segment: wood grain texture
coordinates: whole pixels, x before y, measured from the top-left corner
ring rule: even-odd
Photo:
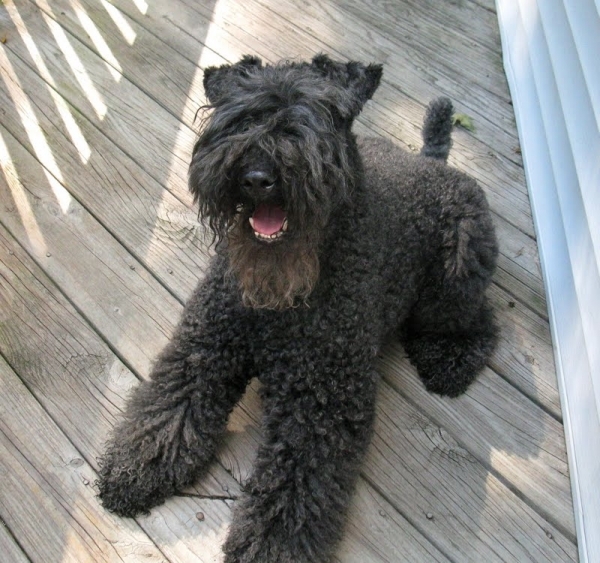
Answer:
[[[495,9],[494,0],[487,0],[487,6],[468,0],[449,0],[442,4],[435,0],[403,0],[402,5],[396,5],[395,9],[387,9],[388,2],[382,1],[371,2],[369,8],[373,14],[385,14],[385,17],[377,16],[377,28],[381,31],[391,35],[399,30],[397,26],[400,19],[414,22],[422,32],[423,38],[428,36],[426,28],[420,28],[419,22],[427,22],[435,31],[440,27],[447,27],[447,33],[461,36],[465,39],[473,41],[486,48],[490,51],[489,56],[498,56],[498,47],[500,40],[497,20],[495,12],[489,9],[492,5]],[[480,50],[471,53],[471,57],[478,57]]]
[[[0,107],[3,112],[3,125],[34,155],[69,188],[70,195],[76,199],[141,262],[145,264],[162,282],[167,282],[175,295],[182,301],[186,299],[197,283],[207,262],[208,254],[204,238],[204,229],[199,225],[195,211],[190,206],[184,205],[152,178],[124,152],[118,148],[82,114],[68,105],[67,109],[87,143],[93,149],[84,167],[78,148],[71,140],[63,119],[59,113],[45,83],[20,58],[5,49],[7,70],[5,80],[0,83]],[[33,146],[30,135],[43,140],[41,145]],[[42,131],[52,131],[47,138]]]
[[[381,386],[374,437],[358,486],[359,492],[366,482],[383,496],[402,516],[403,520],[426,537],[452,561],[494,562],[549,561],[575,561],[577,557],[571,532],[564,533],[526,504],[488,469],[490,462],[481,462],[452,437],[457,423],[444,426],[418,410],[389,384],[386,377]],[[260,401],[257,393],[258,385],[252,385],[234,414],[233,423],[237,428],[244,427],[250,436],[259,438]],[[235,468],[243,478],[248,475],[254,448],[237,453],[233,450],[225,459],[245,460]],[[354,510],[350,517],[349,528],[363,527],[359,511]],[[465,425],[475,420],[459,408],[454,418],[464,417]],[[526,443],[516,455],[536,452],[536,447]],[[380,514],[367,520],[367,524],[385,525]],[[402,556],[397,552],[389,561],[402,561]],[[385,548],[386,544],[377,540],[375,544]],[[429,395],[434,403],[442,402]],[[393,552],[395,543],[387,546]],[[444,401],[454,404],[459,401]]]
[[[574,537],[574,523],[564,437],[561,424],[540,409],[504,380],[487,368],[463,396],[455,400],[440,400],[425,391],[414,370],[407,361],[402,362],[403,352],[398,345],[389,349],[382,359],[385,380],[426,413],[429,418],[448,432],[462,445],[467,445],[470,453],[504,479],[514,490],[523,491],[537,510],[571,537]],[[552,496],[546,493],[552,489]]]
[[[30,560],[19,546],[3,521],[0,521],[0,553],[2,553],[5,560],[9,563],[29,563]]]
[[[0,491],[0,504],[4,518],[34,561],[62,561],[85,562],[108,561],[118,559],[134,561],[140,556],[149,561],[162,561],[162,554],[135,522],[120,519],[104,514],[96,499],[92,484],[96,477],[92,469],[44,411],[5,360],[0,357],[0,382],[2,390],[0,425],[0,442],[3,453],[0,460],[3,485]]]
[[[63,213],[41,165],[4,127],[0,126],[0,136],[16,166],[6,166],[4,175],[0,177],[0,198],[5,204],[2,223],[96,328],[101,328],[102,335],[139,375],[146,376],[157,353],[166,345],[181,311],[181,304],[155,280],[152,274],[123,247],[77,200],[70,198],[68,212]],[[31,227],[27,228],[27,220],[35,221],[36,238]]]
[[[529,507],[522,504],[518,496],[513,494],[492,474],[485,470],[469,452],[458,444],[447,431],[430,420],[407,402],[398,398],[384,385],[380,394],[380,407],[375,435],[365,469],[365,474],[369,480],[386,479],[388,498],[393,504],[415,515],[414,523],[427,531],[427,537],[436,539],[438,547],[455,561],[572,561],[577,559],[575,545]]]

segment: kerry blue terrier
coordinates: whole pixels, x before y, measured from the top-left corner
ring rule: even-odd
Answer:
[[[133,516],[149,509],[198,479],[213,457],[229,415],[251,378],[259,377],[264,408],[263,437],[252,474],[237,505],[224,549],[226,563],[301,563],[329,561],[342,532],[344,516],[371,433],[378,380],[374,362],[386,337],[398,336],[428,391],[454,397],[465,391],[493,351],[496,329],[485,293],[496,264],[497,244],[486,198],[474,180],[444,164],[449,152],[452,107],[448,99],[435,100],[427,110],[421,155],[409,155],[385,139],[356,139],[351,130],[353,121],[379,85],[383,67],[350,62],[344,65],[320,54],[311,61],[263,65],[258,58],[246,56],[238,63],[205,70],[204,85],[211,109],[195,145],[190,168],[189,187],[199,205],[200,215],[214,232],[216,253],[206,277],[189,300],[173,339],[160,356],[149,379],[136,389],[100,463],[99,494],[104,507],[120,515]]]

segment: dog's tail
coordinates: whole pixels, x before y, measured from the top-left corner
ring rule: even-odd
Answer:
[[[424,144],[421,150],[421,155],[446,161],[452,144],[451,138],[453,107],[451,101],[447,98],[441,97],[432,101],[427,107],[423,130],[423,136]]]

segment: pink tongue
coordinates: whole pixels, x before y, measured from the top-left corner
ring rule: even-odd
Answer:
[[[276,233],[281,230],[287,213],[279,206],[266,204],[260,204],[253,213],[253,229],[258,233],[269,236]]]

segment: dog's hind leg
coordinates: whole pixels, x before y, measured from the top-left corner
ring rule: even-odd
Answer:
[[[463,393],[485,365],[495,347],[497,330],[485,293],[495,267],[497,245],[489,213],[483,211],[462,216],[446,225],[443,241],[442,259],[432,266],[418,300],[404,328],[404,346],[412,363],[416,367],[420,377],[429,391],[454,397]]]
[[[378,377],[358,342],[354,343],[356,352],[336,344],[328,347],[317,340],[330,338],[320,334],[310,346],[281,354],[275,368],[264,381],[262,390],[264,409],[263,431],[265,441],[259,451],[253,474],[245,489],[245,494],[234,509],[232,526],[224,548],[226,563],[324,563],[331,560],[332,553],[342,533],[345,514],[358,473],[360,464],[370,439]]]
[[[148,381],[144,381],[133,393],[127,404],[124,419],[115,429],[100,463],[98,486],[103,507],[120,515],[133,516],[163,502],[166,498],[194,481],[212,458],[230,412],[241,396],[251,375],[246,338],[249,329],[244,324],[243,309],[220,268],[216,266],[188,303],[174,337],[158,359]]]
[[[484,304],[468,325],[457,328],[455,323],[449,323],[454,328],[444,330],[443,322],[429,329],[421,330],[408,336],[404,341],[405,350],[428,391],[452,397],[456,397],[464,392],[484,367],[495,347],[497,330],[489,307]]]

